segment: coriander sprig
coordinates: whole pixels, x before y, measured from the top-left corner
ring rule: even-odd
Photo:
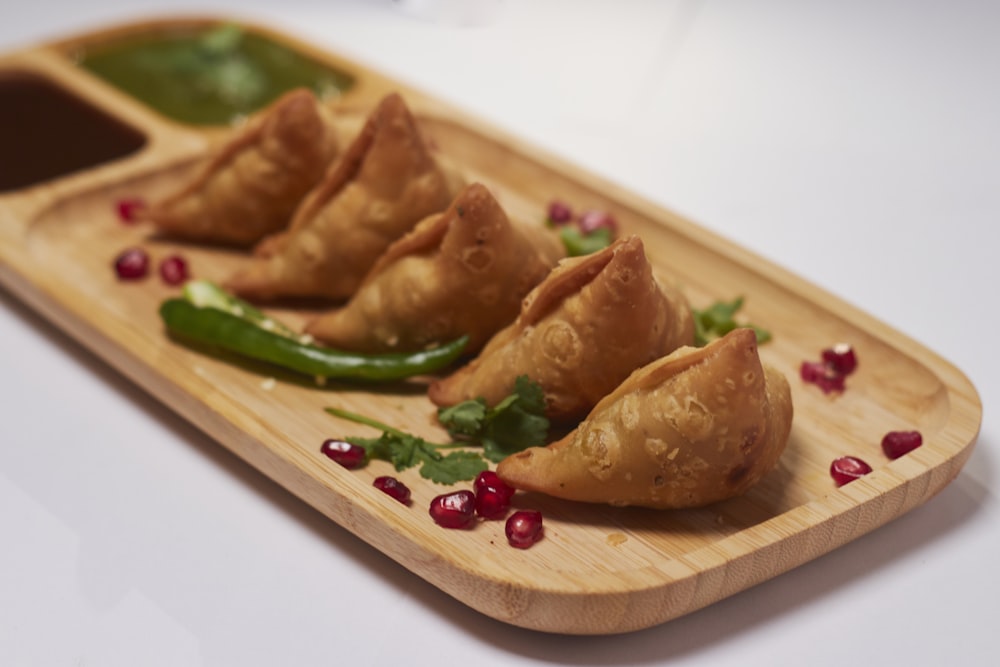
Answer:
[[[483,398],[469,400],[439,410],[438,419],[455,441],[448,443],[434,443],[400,430],[373,418],[338,408],[328,407],[324,410],[334,416],[378,429],[383,432],[378,437],[368,438],[354,436],[343,438],[348,442],[364,448],[368,459],[387,460],[399,471],[418,466],[422,477],[441,484],[452,484],[473,479],[490,465],[488,461],[498,462],[509,455],[530,447],[544,444],[550,424],[544,414],[544,395],[539,385],[522,376],[516,379],[514,392],[491,408]],[[474,446],[482,446],[480,451],[466,449]]]
[[[325,411],[337,417],[376,428],[382,431],[380,436],[372,438],[352,436],[343,439],[364,449],[368,460],[375,459],[389,461],[398,472],[419,465],[422,477],[441,484],[452,484],[473,478],[488,467],[487,463],[477,452],[457,451],[444,454],[440,451],[465,446],[457,443],[444,444],[432,443],[422,438],[402,431],[369,417],[337,408],[327,407]]]
[[[754,330],[758,343],[762,344],[770,340],[772,336],[770,332],[753,324],[740,324],[736,319],[736,315],[743,305],[745,299],[741,296],[729,301],[717,301],[705,309],[692,309],[695,327],[695,344],[700,347],[712,340],[721,337],[739,327],[748,327]]]
[[[462,402],[450,407],[440,409],[438,415],[439,420],[453,438],[479,444],[483,447],[483,455],[491,461],[498,462],[507,456],[529,447],[543,444],[548,432],[549,422],[545,415],[544,393],[539,385],[524,375],[515,379],[515,391],[492,408],[481,398]]]

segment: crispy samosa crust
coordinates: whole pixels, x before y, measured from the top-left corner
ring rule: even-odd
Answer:
[[[522,298],[550,272],[552,265],[527,234],[514,225],[486,187],[476,182],[465,189],[445,212],[425,218],[414,230],[391,245],[377,262],[346,306],[313,320],[306,332],[336,348],[368,352],[414,351],[469,335],[466,352],[477,352],[494,333],[517,318]],[[537,225],[557,245],[561,245],[549,231]]]
[[[698,507],[742,494],[775,466],[789,438],[793,412],[789,384],[781,373],[760,363],[754,331],[740,328],[702,348],[685,347],[637,371],[598,404],[580,426],[561,440],[546,447],[530,448],[501,461],[496,472],[508,485],[571,500],[624,506],[629,505],[661,509]]]
[[[659,284],[654,278],[641,241],[636,235],[618,240],[607,248],[587,256],[563,260],[526,298],[516,322],[495,334],[477,358],[448,377],[431,384],[428,395],[436,405],[446,406],[481,396],[492,406],[512,393],[518,375],[526,375],[543,387],[549,419],[562,422],[582,419],[598,401],[620,384],[631,372],[681,346],[693,344],[693,321],[687,301],[679,291]]]
[[[308,90],[303,88],[288,92],[270,105],[211,156],[195,178],[179,191],[152,206],[144,215],[167,235],[195,241],[247,246],[288,226],[296,208],[309,191],[316,185],[338,153],[338,134],[333,114]]]
[[[430,154],[406,105],[398,94],[389,94],[373,111],[359,134],[296,211],[290,227],[279,235],[265,239],[256,248],[254,262],[230,279],[226,287],[245,297],[263,299],[279,297],[322,297],[344,300],[352,295],[375,262],[391,243],[411,230],[426,216],[443,211],[462,187],[457,175],[444,167]]]

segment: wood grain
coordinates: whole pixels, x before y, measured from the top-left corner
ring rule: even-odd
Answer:
[[[700,510],[664,512],[583,505],[522,493],[516,506],[542,510],[546,521],[545,539],[526,552],[507,547],[502,522],[485,522],[466,532],[438,528],[425,513],[430,499],[444,490],[408,470],[398,476],[413,489],[413,506],[405,507],[372,488],[372,478],[392,471],[381,461],[353,473],[333,464],[318,452],[324,438],[368,432],[327,415],[322,408],[331,405],[365,413],[428,438],[444,439],[420,380],[384,388],[335,384],[319,387],[262,366],[215,358],[176,343],[165,335],[156,313],[159,302],[177,292],[153,278],[136,284],[118,283],[110,266],[114,256],[128,245],[143,245],[155,261],[173,252],[184,253],[197,277],[220,280],[248,258],[243,254],[159,240],[148,227],[120,225],[113,204],[123,196],[151,199],[172,189],[219,136],[166,120],[74,67],[68,56],[74,48],[163,22],[117,27],[0,57],[0,68],[36,71],[143,131],[150,141],[138,155],[0,197],[0,283],[127,377],[282,486],[405,567],[476,610],[507,623],[545,631],[578,634],[621,633],[663,623],[769,579],[855,539],[929,500],[956,476],[972,451],[983,412],[975,388],[951,364],[905,335],[784,270],[674,214],[356,64],[278,35],[305,51],[355,75],[360,85],[340,102],[339,112],[348,120],[390,90],[402,91],[431,139],[471,177],[489,185],[511,216],[539,222],[551,197],[613,211],[625,232],[640,234],[658,274],[679,284],[695,307],[744,294],[746,317],[774,332],[774,341],[761,347],[762,358],[785,373],[791,382],[796,414],[789,445],[777,468],[744,496]],[[798,381],[798,365],[839,340],[853,344],[861,362],[843,395],[827,395]],[[863,457],[876,468],[869,476],[838,489],[827,474],[831,459],[848,453]],[[894,462],[885,459],[878,446],[884,432],[919,428],[925,446]],[[276,308],[277,316],[299,325],[307,312]]]

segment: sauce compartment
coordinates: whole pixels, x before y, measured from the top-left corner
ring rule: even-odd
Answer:
[[[367,108],[390,90],[405,88],[350,61],[261,26],[215,18],[180,17],[149,20],[109,27],[5,55],[0,62],[0,193],[18,213],[19,222],[26,223],[45,205],[84,189],[109,185],[201,157],[211,145],[225,139],[232,127],[294,87],[311,87],[329,106]],[[248,104],[238,109],[201,91],[183,93],[183,86],[224,85],[245,80],[251,83],[237,85],[237,102]],[[253,88],[255,95],[241,97],[240,86]],[[206,76],[200,58],[214,60]],[[151,52],[154,71],[143,71]],[[260,70],[256,78],[249,74],[256,66]]]
[[[357,79],[342,67],[333,65],[311,55],[304,48],[245,25],[231,22],[152,23],[142,29],[99,36],[94,40],[72,44],[66,53],[79,67],[173,121],[188,125],[208,127],[230,125],[265,107],[286,92],[302,86],[313,90],[320,98],[331,102],[339,99],[354,87]]]
[[[146,145],[148,139],[142,132],[113,117],[44,76],[24,70],[0,71],[0,155],[0,193],[17,190],[129,156]]]

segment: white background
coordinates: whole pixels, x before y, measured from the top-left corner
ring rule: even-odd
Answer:
[[[7,294],[0,291],[0,660],[1,665],[739,665],[997,665],[995,601],[1000,597],[1000,518],[996,489],[1000,437],[991,409],[1000,398],[996,349],[1000,183],[1000,7],[992,2],[636,1],[311,1],[200,3],[0,0],[0,49],[5,51],[107,23],[192,8],[261,20],[383,70],[746,245],[915,338],[961,368],[979,389],[986,413],[978,446],[962,474],[929,504],[824,558],[699,612],[652,629],[618,637],[559,637],[521,630],[484,618],[422,581],[297,501],[156,403]]]

